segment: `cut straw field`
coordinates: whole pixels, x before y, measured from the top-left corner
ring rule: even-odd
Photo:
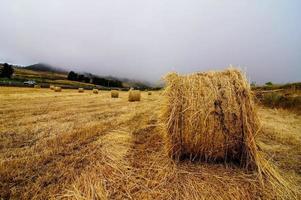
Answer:
[[[267,184],[263,186],[259,180],[256,173],[237,166],[221,162],[217,163],[208,163],[188,160],[176,161],[170,158],[164,147],[164,128],[160,121],[160,116],[163,99],[159,92],[152,92],[152,96],[145,92],[141,92],[141,101],[128,102],[128,92],[119,91],[119,98],[111,98],[111,91],[100,91],[95,95],[90,89],[81,94],[76,90],[63,90],[57,93],[50,89],[30,88],[14,88],[0,87],[0,199],[136,199],[300,199],[300,195],[297,191],[301,189],[301,116],[287,111],[262,108],[258,108],[259,119],[262,125],[262,134],[258,136],[256,143],[271,165],[275,166],[285,180],[289,191],[279,191],[272,185]]]

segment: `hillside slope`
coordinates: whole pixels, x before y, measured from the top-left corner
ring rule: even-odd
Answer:
[[[68,80],[68,74],[65,70],[48,65],[39,63],[40,64],[36,64],[24,67],[16,66],[12,65],[14,69],[14,73],[11,79],[4,78],[0,78],[0,85],[15,86],[26,86],[22,83],[25,81],[32,80],[43,87],[49,87],[49,85],[56,85],[67,88],[72,87],[70,88],[82,87],[86,88],[97,87],[100,89],[110,89],[110,87],[117,87],[127,89],[131,88],[144,89],[152,89],[151,84],[124,78],[118,78],[110,76],[101,76],[89,73],[75,73],[79,76],[85,77],[83,79],[73,80]],[[98,82],[93,81],[98,78]],[[0,68],[3,66],[0,62]],[[113,83],[119,83],[118,86]],[[102,80],[101,83],[99,80]]]
[[[67,71],[60,68],[54,67],[50,65],[42,63],[38,63],[36,64],[30,65],[23,68],[26,69],[36,71],[50,72],[53,73],[60,73],[67,74]]]

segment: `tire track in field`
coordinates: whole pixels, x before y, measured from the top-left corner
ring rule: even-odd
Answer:
[[[69,197],[66,199],[75,199],[79,198],[92,199],[104,199],[104,195],[109,199],[129,199],[131,195],[130,192],[131,188],[135,188],[137,183],[132,180],[132,176],[135,171],[131,169],[131,161],[129,154],[135,144],[133,134],[138,131],[147,124],[149,124],[149,119],[152,119],[154,115],[152,111],[157,107],[154,103],[151,107],[146,103],[140,102],[138,103],[133,103],[133,107],[130,111],[131,115],[130,120],[126,120],[113,130],[100,138],[101,148],[103,159],[94,165],[96,166],[84,173],[76,179],[74,181],[69,187],[69,189],[62,194],[61,197]],[[95,191],[100,191],[100,193],[95,193]],[[105,183],[105,186],[101,184],[98,183]],[[82,184],[84,181],[85,185]],[[93,198],[91,195],[93,193]]]

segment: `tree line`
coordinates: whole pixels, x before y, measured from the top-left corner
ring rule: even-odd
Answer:
[[[4,63],[2,67],[1,69],[0,67],[0,77],[5,78],[9,78],[9,80],[12,76],[14,72],[14,70],[11,64],[10,66],[8,63]]]
[[[70,71],[68,74],[68,80],[76,81],[80,82],[91,83],[97,85],[99,85],[107,87],[122,87],[122,82],[118,80],[114,80],[98,77],[95,76],[89,77],[82,74],[78,74],[73,71]]]

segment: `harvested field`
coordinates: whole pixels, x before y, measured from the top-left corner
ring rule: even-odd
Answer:
[[[186,161],[176,162],[169,158],[164,148],[164,140],[162,134],[163,127],[159,120],[160,110],[163,98],[158,92],[153,92],[149,97],[147,93],[141,93],[142,97],[140,102],[128,102],[128,93],[119,91],[119,98],[111,99],[111,91],[101,91],[98,96],[88,92],[79,94],[77,90],[63,90],[57,93],[47,89],[21,88],[12,88],[0,87],[0,199],[140,199],[301,199],[300,194],[296,192],[285,195],[268,185],[261,186],[254,172],[223,163],[211,163]],[[290,188],[301,190],[301,145],[301,116],[288,111],[264,108],[259,108],[259,118],[262,123],[262,133],[257,139],[258,146],[269,159],[270,163],[277,166],[285,179],[291,181]]]

